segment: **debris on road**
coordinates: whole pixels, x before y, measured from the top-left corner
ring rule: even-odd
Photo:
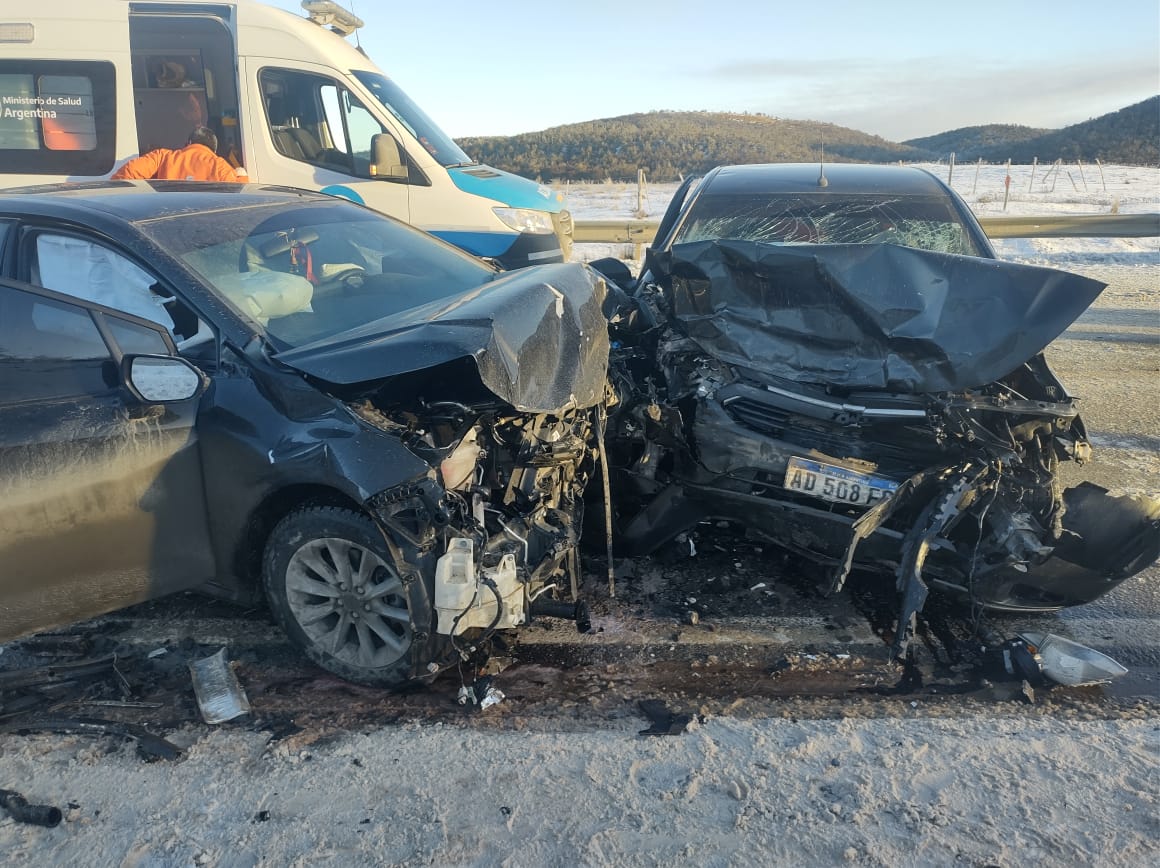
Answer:
[[[1036,656],[1043,674],[1053,681],[1066,686],[1087,686],[1105,683],[1127,673],[1127,669],[1113,659],[1091,648],[1057,635],[1048,633],[1027,632],[1019,635],[1019,639],[1027,643],[1032,653]]]
[[[1022,680],[1021,695],[1026,699],[1029,704],[1035,704],[1036,700],[1035,689],[1027,679]]]
[[[495,687],[489,687],[484,696],[480,702],[480,709],[484,710],[503,701],[506,696]]]
[[[182,751],[178,746],[138,725],[124,722],[89,718],[75,718],[48,715],[24,718],[0,725],[0,732],[48,732],[93,735],[117,735],[134,740],[140,753],[151,759],[176,759]]]
[[[62,813],[58,807],[48,805],[30,804],[21,794],[12,790],[0,789],[0,805],[12,818],[18,822],[51,828],[59,825],[62,819]]]
[[[199,708],[206,723],[213,724],[223,723],[250,712],[249,701],[235,674],[226,659],[224,646],[216,653],[206,658],[189,662],[189,667]]]
[[[679,735],[685,732],[692,720],[692,716],[688,714],[673,712],[660,700],[641,700],[638,704],[639,708],[651,722],[650,727],[639,732],[641,736]]]

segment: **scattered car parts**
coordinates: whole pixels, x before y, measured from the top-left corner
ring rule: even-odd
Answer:
[[[132,723],[84,717],[72,717],[47,714],[26,716],[0,725],[0,732],[47,732],[90,735],[114,735],[129,739],[136,743],[138,751],[148,759],[174,760],[181,755],[181,748],[141,726]]]
[[[211,656],[191,661],[189,667],[198,707],[206,724],[216,724],[226,722],[250,712],[250,703],[225,655],[225,647]]]
[[[1054,634],[1037,632],[1022,632],[1015,641],[1022,642],[1035,661],[1043,675],[1055,682],[1067,686],[1088,686],[1106,683],[1127,673],[1127,669],[1110,657],[1084,645]]]
[[[0,805],[12,818],[18,822],[52,828],[60,824],[63,817],[61,810],[55,806],[35,804],[29,804],[23,795],[15,791],[6,789],[0,789]]]

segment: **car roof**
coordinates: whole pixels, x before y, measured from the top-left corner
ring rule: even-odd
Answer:
[[[97,212],[129,222],[137,222],[195,212],[208,212],[273,204],[278,202],[333,203],[337,199],[327,195],[294,188],[267,185],[170,181],[100,181],[81,183],[67,183],[18,188],[0,191],[0,212],[23,213],[66,218]]]
[[[699,195],[720,196],[724,195],[804,193],[831,194],[888,194],[894,196],[919,195],[947,196],[949,191],[942,181],[924,169],[909,166],[870,164],[827,163],[781,163],[775,164],[734,165],[720,166],[710,171],[703,180]],[[818,183],[824,175],[825,185]]]

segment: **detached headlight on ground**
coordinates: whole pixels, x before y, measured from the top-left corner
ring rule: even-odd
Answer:
[[[1053,681],[1068,686],[1081,686],[1104,683],[1126,673],[1127,669],[1113,659],[1091,648],[1057,635],[1034,632],[1025,632],[1018,636],[1028,644],[1032,652],[1038,656],[1043,673]]]
[[[502,207],[497,207],[492,210],[504,224],[517,232],[535,234],[554,234],[554,228],[551,213],[543,211]]]

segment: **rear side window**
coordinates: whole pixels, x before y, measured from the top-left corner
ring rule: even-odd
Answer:
[[[0,157],[5,172],[16,174],[53,174],[102,175],[111,170],[115,162],[115,67],[108,62],[14,60],[0,59]]]

